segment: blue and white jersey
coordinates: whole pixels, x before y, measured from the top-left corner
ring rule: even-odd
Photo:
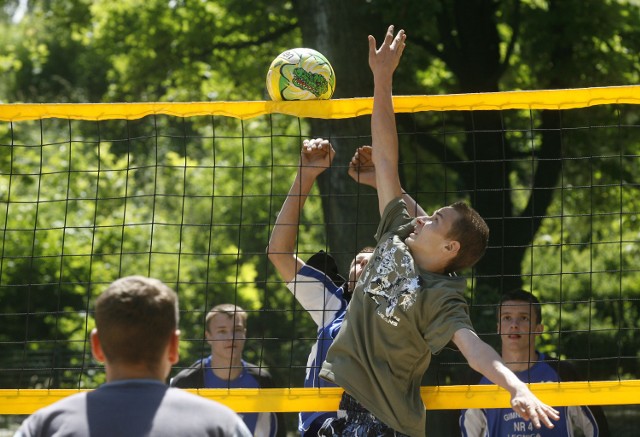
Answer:
[[[205,358],[203,365],[208,370],[204,372],[204,384],[206,388],[261,388],[259,381],[251,373],[247,371],[247,363],[242,359],[243,370],[241,374],[233,380],[228,380],[217,377],[211,370],[211,356]],[[275,437],[278,431],[278,426],[277,417],[275,413],[262,412],[264,413],[238,413],[254,437]]]
[[[461,411],[460,426],[463,437],[572,437],[576,435],[583,435],[587,437],[596,437],[600,435],[598,425],[590,409],[584,406],[574,406],[572,407],[554,407],[560,414],[560,419],[553,422],[555,428],[549,429],[543,426],[539,429],[535,428],[532,422],[524,420],[512,408],[490,409],[470,409]],[[559,382],[560,378],[557,371],[550,363],[545,361],[546,357],[543,353],[538,353],[538,361],[530,368],[521,372],[513,372],[521,381],[534,383],[543,382]],[[483,376],[478,384],[484,385],[494,384]],[[574,434],[574,430],[581,430],[583,434]]]
[[[343,322],[347,307],[347,302],[344,298],[344,289],[335,285],[326,274],[306,264],[299,271],[295,278],[287,286],[296,299],[309,314],[317,325],[317,339],[311,349],[306,366],[305,387],[335,387],[336,385],[319,377],[319,372],[326,357],[327,352],[339,330]],[[323,422],[329,417],[335,417],[337,412],[300,412],[299,417],[299,431],[304,435],[314,421],[319,420]]]

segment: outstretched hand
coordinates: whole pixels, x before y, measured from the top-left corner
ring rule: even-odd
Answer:
[[[356,182],[376,188],[375,167],[372,158],[372,150],[371,146],[361,146],[356,151],[349,164],[348,174]]]
[[[368,36],[369,46],[369,65],[375,77],[382,75],[386,75],[391,76],[397,67],[405,47],[406,35],[404,30],[400,30],[394,38],[394,26],[390,25],[388,29],[383,42],[379,49],[376,49],[376,39],[371,35]]]
[[[300,166],[302,172],[316,176],[320,174],[330,167],[335,153],[335,151],[329,141],[321,138],[312,139],[304,140],[301,152],[300,161]]]
[[[542,424],[548,428],[555,427],[551,420],[557,421],[559,418],[559,412],[553,408],[543,403],[525,386],[525,390],[519,391],[512,396],[511,403],[513,410],[526,420],[530,420],[536,428],[540,428]]]

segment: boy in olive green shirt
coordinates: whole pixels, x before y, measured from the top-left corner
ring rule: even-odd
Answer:
[[[392,78],[405,46],[405,33],[401,29],[394,38],[394,28],[390,25],[381,48],[377,50],[375,39],[369,35],[369,64],[374,76],[374,103],[372,117],[372,154],[375,167],[381,221],[377,233],[378,243],[370,262],[358,281],[342,327],[328,353],[320,375],[344,388],[346,392],[341,402],[338,418],[326,422],[319,434],[325,436],[405,435],[424,436],[426,415],[420,395],[420,382],[433,354],[438,352],[452,340],[473,368],[510,392],[512,406],[516,412],[536,426],[554,427],[549,418],[557,420],[558,412],[539,401],[527,387],[506,367],[497,353],[473,332],[463,294],[466,282],[454,272],[471,267],[482,257],[487,246],[489,230],[485,222],[472,208],[460,202],[439,209],[432,214],[411,219],[403,200],[398,171],[398,142],[392,98]]]

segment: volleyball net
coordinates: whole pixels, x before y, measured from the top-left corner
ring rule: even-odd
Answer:
[[[280,389],[197,390],[240,411],[324,411],[338,408],[340,389],[301,389],[308,355],[316,336],[315,325],[284,285],[264,254],[271,230],[296,171],[303,138],[327,137],[338,151],[331,168],[320,178],[302,213],[297,245],[298,255],[305,260],[321,249],[334,255],[344,275],[358,248],[371,243],[377,222],[376,193],[347,177],[348,162],[358,146],[370,143],[371,97],[322,101],[93,104],[0,104],[0,359],[0,414],[28,414],[73,392],[95,388],[105,380],[102,366],[91,358],[88,335],[93,327],[92,306],[99,293],[118,277],[137,274],[156,277],[174,288],[180,297],[181,359],[171,375],[211,352],[204,335],[204,319],[211,306],[228,301],[249,312],[246,360],[268,367]],[[400,170],[403,186],[427,210],[463,198],[479,210],[493,231],[486,258],[468,275],[468,298],[476,331],[493,346],[499,346],[495,315],[500,293],[516,286],[532,291],[543,303],[544,332],[537,348],[574,363],[584,374],[582,381],[531,385],[534,392],[551,405],[639,404],[640,282],[638,171],[640,156],[640,86],[548,91],[394,97],[400,140]],[[509,406],[508,393],[496,387],[469,385],[463,377],[469,369],[459,353],[447,350],[436,357],[424,380],[423,395],[428,410]]]

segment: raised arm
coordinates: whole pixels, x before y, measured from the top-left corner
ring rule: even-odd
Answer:
[[[379,210],[381,215],[389,202],[402,194],[398,170],[398,139],[392,95],[392,89],[393,73],[398,65],[405,46],[406,35],[401,29],[394,38],[394,26],[389,26],[383,42],[379,49],[376,49],[376,41],[373,36],[369,35],[369,65],[372,71],[374,79],[374,98],[371,122],[372,146],[373,150],[372,155],[376,170],[376,182],[378,189]]]
[[[304,140],[301,152],[298,171],[283,205],[274,225],[267,250],[268,257],[284,281],[288,283],[294,279],[297,273],[305,264],[296,254],[296,241],[301,211],[317,177],[331,165],[335,152],[328,140],[318,139]]]
[[[531,420],[536,428],[540,428],[542,423],[548,428],[555,427],[550,419],[559,420],[559,412],[543,403],[531,392],[526,384],[518,379],[512,371],[508,369],[499,355],[493,348],[483,341],[473,332],[468,329],[460,329],[454,334],[453,341],[465,357],[472,368],[482,374],[496,384],[508,391],[511,396],[511,405],[514,411],[526,420]]]
[[[358,148],[349,164],[348,175],[355,181],[364,185],[368,185],[377,190],[376,177],[376,173],[372,158],[372,146],[362,146]],[[415,217],[427,215],[425,211],[421,207],[408,193],[401,189],[403,198],[405,201],[409,214]]]

